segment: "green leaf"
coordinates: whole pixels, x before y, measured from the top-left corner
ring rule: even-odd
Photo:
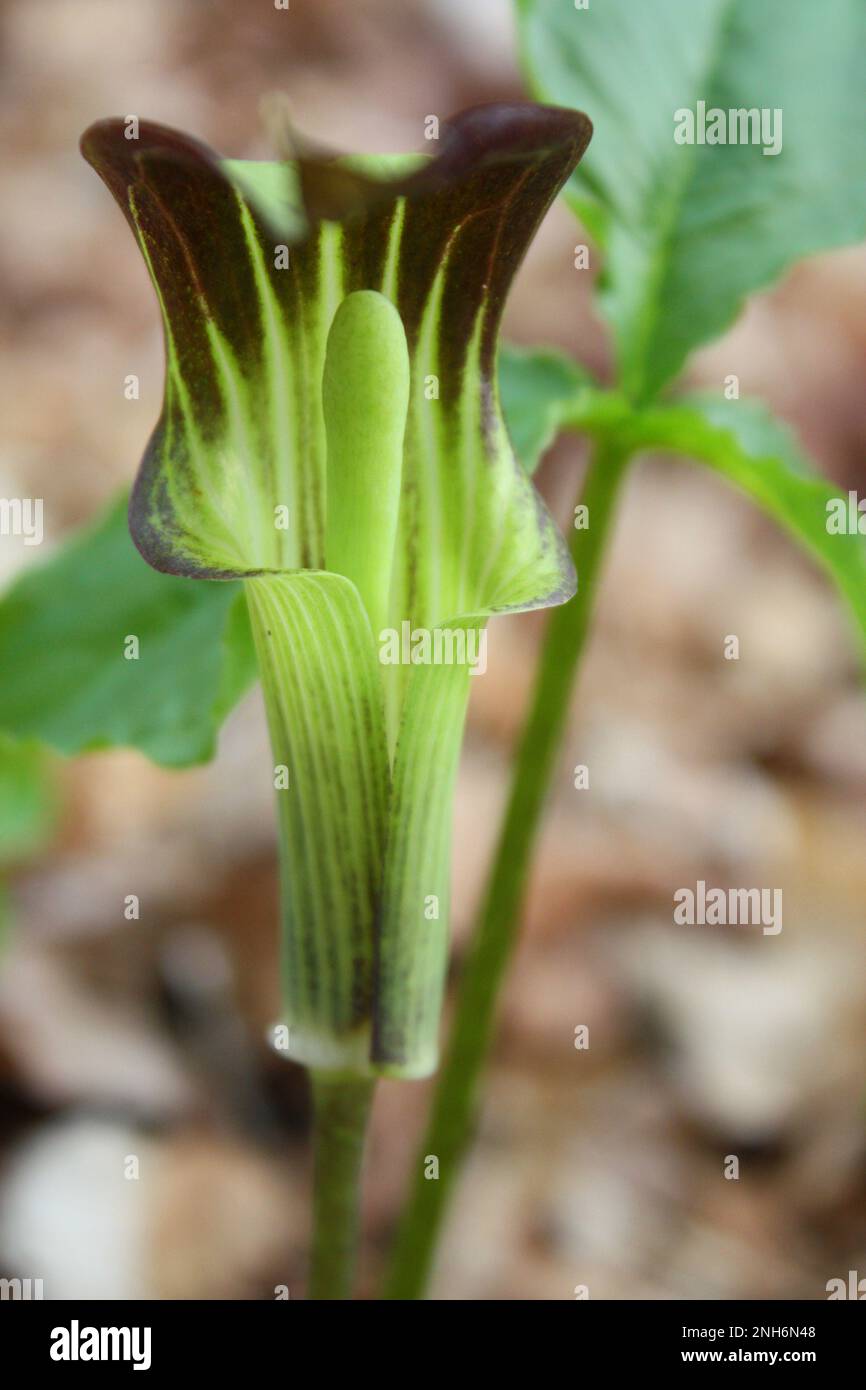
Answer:
[[[19,739],[37,739],[68,755],[113,746],[132,746],[164,765],[179,766],[208,760],[213,754],[219,725],[255,676],[254,659],[240,585],[195,583],[155,573],[134,549],[126,523],[126,500],[120,497],[91,531],[72,540],[43,565],[24,573],[0,600],[0,730]],[[138,638],[139,659],[125,659],[125,643],[129,635]]]
[[[676,375],[691,350],[723,331],[735,317],[745,295],[771,283],[798,257],[860,240],[866,231],[866,89],[861,58],[866,46],[866,9],[861,0],[825,0],[820,4],[757,0],[596,0],[584,11],[563,0],[516,0],[523,57],[531,88],[543,99],[586,108],[596,127],[592,146],[568,190],[572,206],[605,253],[602,305],[613,326],[623,388],[638,401],[652,396]],[[674,141],[675,113],[702,100],[709,109],[782,111],[782,149],[766,156],[759,144],[679,144]]]
[[[749,497],[779,524],[821,565],[847,602],[865,640],[866,636],[866,538],[857,532],[837,534],[827,528],[829,503],[840,497],[837,489],[811,467],[789,428],[772,415],[763,402],[745,399],[730,401],[716,394],[692,393],[674,403],[633,409],[621,394],[593,386],[568,359],[544,349],[531,352],[506,349],[501,356],[500,382],[506,418],[516,444],[522,443],[524,463],[528,465],[558,430],[565,429],[615,441],[626,454],[661,449],[710,466]]]
[[[515,452],[527,474],[533,474],[568,417],[575,422],[581,412],[589,422],[594,412],[609,398],[580,366],[564,355],[548,349],[526,349],[503,345],[499,357],[499,387],[506,424]]]
[[[630,450],[655,449],[673,452],[707,464],[752,499],[798,541],[824,569],[848,603],[863,639],[866,643],[866,537],[859,534],[834,534],[828,530],[828,504],[839,496],[838,490],[811,469],[790,431],[758,401],[730,401],[714,396],[695,395],[676,405],[659,407],[636,413],[622,436]]]
[[[53,831],[56,814],[56,802],[46,752],[37,742],[18,743],[0,734],[0,869],[40,848]]]

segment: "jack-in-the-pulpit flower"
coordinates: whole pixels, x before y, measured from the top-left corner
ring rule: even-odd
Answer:
[[[434,1069],[446,957],[452,796],[477,637],[491,614],[561,604],[573,594],[576,580],[559,532],[514,456],[498,406],[496,338],[506,291],[537,226],[589,141],[590,123],[576,112],[521,104],[475,108],[444,127],[438,157],[406,161],[342,160],[301,151],[291,160],[269,163],[228,162],[187,136],[146,122],[102,121],[87,131],[81,146],[126,213],[152,276],[163,314],[167,367],[163,410],[140,467],[130,507],[131,535],[150,565],[181,577],[244,579],[261,673],[279,788],[285,1018],[291,1055],[320,1072],[417,1076]]]

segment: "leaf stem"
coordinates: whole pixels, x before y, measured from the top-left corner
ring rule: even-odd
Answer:
[[[358,1239],[361,1172],[365,1136],[375,1081],[371,1079],[310,1070],[314,1112],[314,1162],[313,1233],[308,1298],[316,1300],[345,1300],[351,1297]]]
[[[579,500],[588,507],[589,526],[572,534],[571,547],[580,585],[573,601],[551,612],[530,711],[517,748],[509,799],[476,928],[458,990],[455,1015],[426,1130],[416,1162],[414,1182],[402,1216],[384,1298],[411,1299],[423,1296],[447,1205],[472,1134],[478,1081],[493,1038],[498,994],[517,940],[528,866],[559,745],[567,719],[572,688],[585,643],[597,589],[601,565],[628,456],[613,440],[597,443]],[[434,1154],[439,1160],[438,1180],[424,1178],[425,1156]]]

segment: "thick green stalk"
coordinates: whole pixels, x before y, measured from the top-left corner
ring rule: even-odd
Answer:
[[[361,1170],[366,1129],[375,1082],[370,1079],[310,1071],[314,1110],[314,1165],[313,1234],[308,1298],[319,1300],[343,1300],[351,1298],[358,1240]]]
[[[411,1299],[423,1296],[446,1208],[472,1131],[478,1081],[492,1040],[498,994],[517,939],[528,867],[552,771],[567,718],[571,691],[585,643],[598,585],[598,577],[627,457],[613,444],[600,443],[591,462],[580,501],[588,507],[589,527],[572,533],[571,547],[580,586],[574,600],[552,612],[538,671],[532,705],[518,746],[508,804],[469,956],[460,983],[451,1034],[434,1095],[429,1121],[416,1162],[414,1182],[398,1233],[393,1262],[383,1295],[390,1299]],[[425,1178],[425,1158],[434,1155],[439,1159],[438,1179]]]

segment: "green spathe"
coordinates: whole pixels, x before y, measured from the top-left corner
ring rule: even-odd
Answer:
[[[381,629],[477,630],[491,614],[563,603],[574,593],[575,578],[564,542],[514,454],[502,416],[496,381],[497,338],[506,291],[535,229],[589,140],[590,124],[577,112],[521,104],[466,111],[445,128],[436,160],[376,166],[301,152],[291,164],[229,164],[186,136],[142,121],[137,142],[126,141],[122,122],[101,122],[84,136],[83,148],[126,212],[155,284],[166,334],[166,399],[134,487],[129,520],[137,546],[155,568],[193,578],[243,578],[271,732],[280,829],[285,1019],[290,1054],[320,1071],[420,1075],[434,1068],[447,947],[451,805],[469,685],[468,666],[384,666],[375,637]],[[432,897],[440,906],[435,919],[424,913]]]

